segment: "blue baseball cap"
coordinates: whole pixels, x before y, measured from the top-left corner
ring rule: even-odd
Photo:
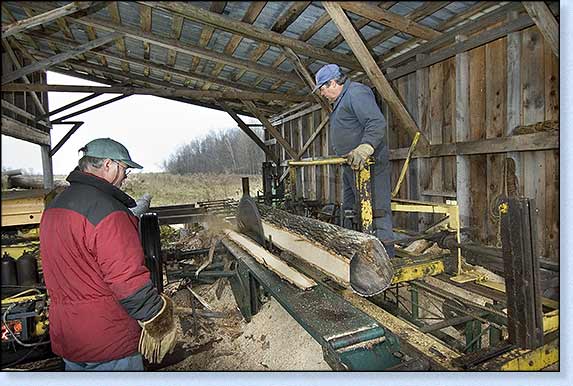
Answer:
[[[127,149],[120,143],[109,138],[99,138],[91,141],[79,150],[84,153],[84,156],[88,156],[105,159],[106,158],[117,161],[122,161],[131,168],[143,169],[142,166],[132,160]]]
[[[331,80],[340,77],[342,73],[339,66],[336,64],[329,64],[322,66],[318,71],[315,76],[316,85],[312,91],[314,93],[322,86]]]

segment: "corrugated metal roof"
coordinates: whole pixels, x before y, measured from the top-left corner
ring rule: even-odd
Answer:
[[[233,77],[242,70],[231,64],[225,64],[217,77],[227,82],[234,82],[239,87],[254,87],[258,79],[257,89],[283,93],[307,93],[308,89],[295,82],[282,81],[282,85],[273,91],[271,87],[276,84],[277,79],[259,72],[254,68],[245,72],[237,82]],[[397,31],[372,19],[359,30],[365,42],[374,39],[378,43],[369,49],[379,57],[413,37],[409,33]],[[283,36],[297,40],[326,13],[320,2],[312,2],[281,32]],[[417,22],[421,25],[436,29],[452,18],[464,12],[479,2],[473,1],[459,1],[450,3]],[[173,23],[178,13],[153,6],[151,14],[151,34],[158,39],[172,38]],[[280,1],[276,2],[267,2],[253,24],[270,31],[295,2]],[[196,68],[192,69],[195,56],[178,51],[173,68],[182,72],[192,71],[198,77],[211,74],[216,64],[213,60],[201,58]],[[117,44],[109,44],[98,49],[119,58],[124,56],[145,62],[143,41],[135,38],[124,37],[126,52],[121,52]],[[200,45],[201,37],[208,28],[201,22],[184,18],[179,39],[180,44],[191,49]],[[121,24],[137,30],[141,30],[141,10],[149,5],[127,1],[117,3]],[[329,21],[311,36],[306,42],[316,47],[325,47],[339,36],[339,31],[333,21]],[[235,36],[232,32],[215,27],[209,40],[204,48],[221,56],[231,38]],[[253,2],[228,1],[221,15],[237,22],[242,20]],[[430,2],[414,1],[399,1],[386,10],[400,16],[408,15],[427,6],[431,6]],[[252,54],[262,43],[249,37],[243,37],[232,56],[237,59],[250,61]],[[150,44],[149,61],[156,66],[166,66],[169,55],[169,49],[155,44]],[[80,23],[71,14],[68,24],[77,46],[90,40],[86,32],[86,26]],[[278,57],[282,57],[282,49],[271,43],[269,48],[255,61],[259,66],[273,66]],[[7,10],[18,20],[28,18],[24,8],[32,3],[3,2]],[[91,19],[112,22],[109,2],[87,16]],[[179,75],[171,74],[170,82],[175,86],[203,87],[205,81],[190,81]],[[308,58],[308,53],[300,52],[298,54],[311,73],[315,73],[325,62],[315,58]],[[41,13],[70,3],[63,1],[53,2],[38,2],[36,12]],[[286,74],[295,74],[293,63],[288,59],[281,62],[273,71]],[[215,2],[203,1],[190,3],[177,3],[184,7],[194,7],[210,11]],[[44,26],[54,38],[66,38],[55,21]],[[348,43],[341,38],[339,42],[331,51],[352,56]],[[154,68],[149,75],[151,79],[157,80],[156,85],[165,84],[165,72]],[[54,54],[48,43],[37,39],[39,50],[49,56]],[[132,63],[128,66],[134,75],[144,76],[144,66]],[[122,70],[120,59],[108,58],[107,62],[110,69]],[[102,67],[98,70],[105,74],[106,68],[101,65],[97,55],[91,55],[90,63]],[[390,38],[381,41],[376,37],[389,31],[395,33]],[[350,12],[345,12],[355,24],[363,18]],[[97,38],[108,34],[107,30],[96,27]],[[16,36],[24,46],[29,47],[29,43],[21,34]],[[10,23],[9,16],[2,13],[3,24]],[[224,86],[213,84],[210,89],[224,89]],[[107,75],[108,79],[119,81],[115,75]],[[159,7],[171,4],[159,2]],[[346,72],[351,70],[343,67]]]

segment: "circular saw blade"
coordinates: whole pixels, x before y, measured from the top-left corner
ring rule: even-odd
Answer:
[[[240,232],[250,237],[262,246],[265,246],[265,238],[260,214],[255,202],[249,195],[244,195],[239,202],[237,210],[237,223],[239,231]]]

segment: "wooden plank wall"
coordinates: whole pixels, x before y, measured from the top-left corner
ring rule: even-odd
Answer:
[[[31,93],[27,92],[3,92],[1,98],[5,101],[35,116],[42,115],[34,102]],[[47,131],[46,127],[22,116],[6,108],[2,108],[2,114],[19,121],[29,126],[43,131]],[[4,51],[4,47],[2,45],[2,73],[5,74],[16,70],[17,69],[10,59],[8,53]],[[27,75],[30,82],[35,83],[46,84],[47,82],[45,70]],[[48,111],[48,103],[47,92],[37,93],[45,111]],[[13,51],[23,67],[32,63],[26,58],[22,57],[18,50]],[[14,83],[23,83],[23,80],[19,79]]]
[[[531,27],[469,51],[469,111],[470,141],[510,136],[516,127],[559,119],[559,63],[537,28]],[[469,155],[470,193],[470,227],[472,239],[493,246],[500,246],[498,205],[500,197],[509,194],[521,194],[535,200],[537,235],[539,242],[539,255],[557,261],[559,254],[559,152],[554,150],[506,153]],[[456,75],[455,58],[451,58],[395,80],[391,83],[408,110],[432,144],[451,143],[455,141]],[[397,197],[438,202],[456,198],[456,164],[455,155],[414,160]],[[314,167],[304,171],[300,177],[299,196],[329,204],[342,201],[342,180],[333,167]],[[281,131],[292,146],[299,150],[326,114],[319,110],[280,124]],[[412,139],[401,127],[382,101],[381,108],[388,121],[388,142],[391,149],[408,147]],[[424,216],[394,213],[395,227],[416,230],[425,229],[434,219]],[[329,154],[328,129],[324,131],[302,158],[325,156]],[[404,160],[392,161],[392,188],[396,182]]]

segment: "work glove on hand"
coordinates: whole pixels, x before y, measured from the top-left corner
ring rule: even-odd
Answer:
[[[143,214],[147,212],[150,206],[150,202],[152,198],[152,195],[148,193],[145,193],[140,199],[136,200],[136,207],[130,209],[135,216],[139,217]]]
[[[174,312],[174,308],[172,300],[164,294],[160,294],[163,300],[163,306],[157,315],[145,322],[139,322],[142,328],[138,349],[141,354],[151,363],[160,363],[166,354],[172,352],[177,341],[177,333]]]
[[[366,161],[374,152],[374,148],[369,144],[361,144],[347,154],[347,161],[353,170],[361,170],[365,165]]]

